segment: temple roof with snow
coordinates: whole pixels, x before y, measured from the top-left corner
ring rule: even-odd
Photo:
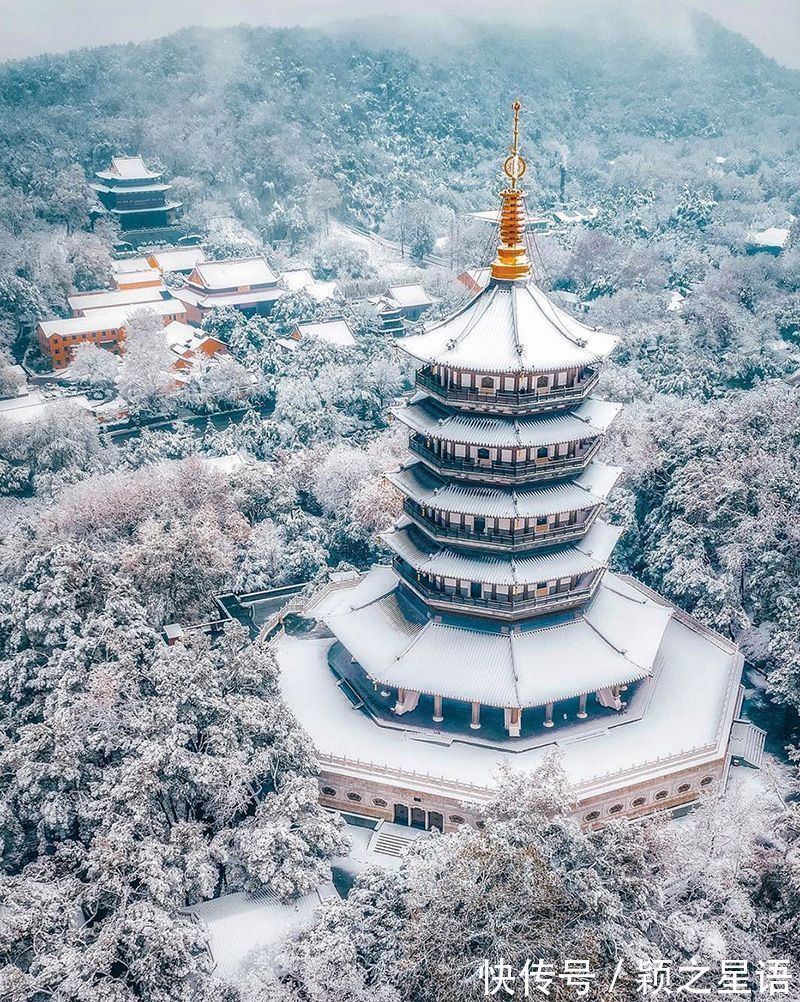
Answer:
[[[452,482],[442,479],[420,462],[413,462],[387,475],[387,479],[408,498],[429,508],[455,513],[513,519],[537,517],[603,505],[619,477],[622,469],[595,462],[589,464],[584,472],[571,481],[563,481],[548,487],[499,489],[495,487]]]
[[[522,416],[509,420],[497,416],[468,414],[448,410],[425,394],[418,394],[405,406],[394,411],[396,418],[414,431],[424,436],[454,442],[497,447],[534,447],[598,437],[604,434],[621,408],[619,404],[590,399],[571,410],[547,417],[534,417]]]

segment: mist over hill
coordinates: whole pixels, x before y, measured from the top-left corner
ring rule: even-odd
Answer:
[[[368,222],[380,220],[394,202],[426,195],[455,209],[480,206],[496,185],[498,152],[507,144],[508,104],[518,94],[524,103],[524,146],[531,163],[528,185],[533,203],[553,198],[560,162],[569,161],[573,197],[597,197],[613,171],[610,160],[640,152],[648,158],[653,182],[672,191],[712,152],[782,160],[781,175],[796,165],[800,74],[780,67],[743,39],[703,16],[687,17],[673,30],[652,32],[639,20],[597,16],[590,25],[534,26],[509,32],[506,25],[358,22],[329,33],[305,29],[236,28],[212,30],[190,29],[151,43],[107,47],[10,63],[0,69],[0,150],[6,183],[27,192],[41,175],[79,162],[89,174],[118,152],[140,152],[173,175],[192,179],[192,187],[234,199],[245,194],[268,212],[271,202],[326,178],[337,185],[346,215]],[[788,194],[777,177],[768,179],[766,195]]]

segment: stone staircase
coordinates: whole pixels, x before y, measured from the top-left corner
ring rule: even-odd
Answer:
[[[761,768],[763,759],[766,735],[766,731],[754,725],[751,721],[739,718],[733,722],[729,749],[732,757],[754,768]]]
[[[401,826],[386,824],[377,829],[370,841],[369,848],[372,852],[396,858],[401,857],[409,846],[414,842],[419,833],[412,829],[405,829]]]

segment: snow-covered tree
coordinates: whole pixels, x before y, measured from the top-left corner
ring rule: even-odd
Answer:
[[[161,1002],[202,998],[209,985],[200,932],[179,914],[182,907],[223,891],[272,889],[284,897],[306,892],[329,875],[327,859],[345,848],[340,826],[318,806],[314,763],[309,744],[279,700],[275,660],[269,647],[252,645],[240,626],[212,647],[201,633],[174,647],[164,646],[136,599],[134,586],[114,570],[113,562],[84,543],[61,542],[15,553],[19,587],[0,592],[0,616],[3,622],[0,683],[4,704],[0,750],[0,806],[4,876],[0,881],[3,921],[0,943],[4,983],[20,999],[56,994],[63,999],[104,998],[120,1002],[144,997]]]
[[[88,224],[90,210],[97,203],[94,194],[87,184],[83,169],[76,163],[59,171],[53,178],[46,195],[47,203],[47,213],[51,218],[64,224],[68,234]]]
[[[243,366],[234,359],[220,354],[212,358],[198,358],[193,365],[183,392],[187,404],[193,409],[208,411],[230,408],[246,404],[253,389],[253,378]]]
[[[114,388],[120,371],[120,364],[112,353],[96,345],[90,344],[83,344],[76,348],[68,373],[76,385],[89,389],[101,391],[105,393]]]
[[[72,401],[51,403],[36,420],[27,425],[8,424],[0,425],[0,455],[15,474],[0,483],[0,493],[19,493],[32,488],[43,494],[51,492],[67,483],[80,479],[91,469],[102,469],[104,457],[96,419]]]
[[[21,391],[25,384],[25,378],[23,372],[17,367],[4,355],[0,354],[0,397],[12,397],[17,395]]]
[[[125,354],[119,380],[119,393],[127,401],[131,414],[138,415],[161,412],[165,409],[174,409],[174,399],[171,400],[173,379],[171,372],[173,358],[167,346],[161,319],[150,309],[143,307],[131,312],[126,323]]]
[[[126,549],[121,566],[146,599],[148,611],[154,623],[163,623],[181,619],[194,619],[228,577],[233,568],[236,542],[244,539],[245,527],[241,526],[239,537],[233,535],[230,526],[221,527],[216,512],[209,507],[202,507],[192,513],[180,512],[173,517],[154,517],[145,521],[136,529],[133,541]]]

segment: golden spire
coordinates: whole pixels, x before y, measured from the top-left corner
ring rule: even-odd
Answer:
[[[510,152],[503,165],[504,172],[511,182],[501,193],[502,202],[499,227],[500,242],[497,249],[497,255],[491,266],[491,278],[502,280],[516,280],[526,278],[531,274],[531,266],[527,253],[525,237],[526,216],[524,202],[524,191],[518,187],[518,181],[525,175],[526,163],[519,152],[519,113],[522,106],[517,98],[512,107],[514,112],[513,141]]]

